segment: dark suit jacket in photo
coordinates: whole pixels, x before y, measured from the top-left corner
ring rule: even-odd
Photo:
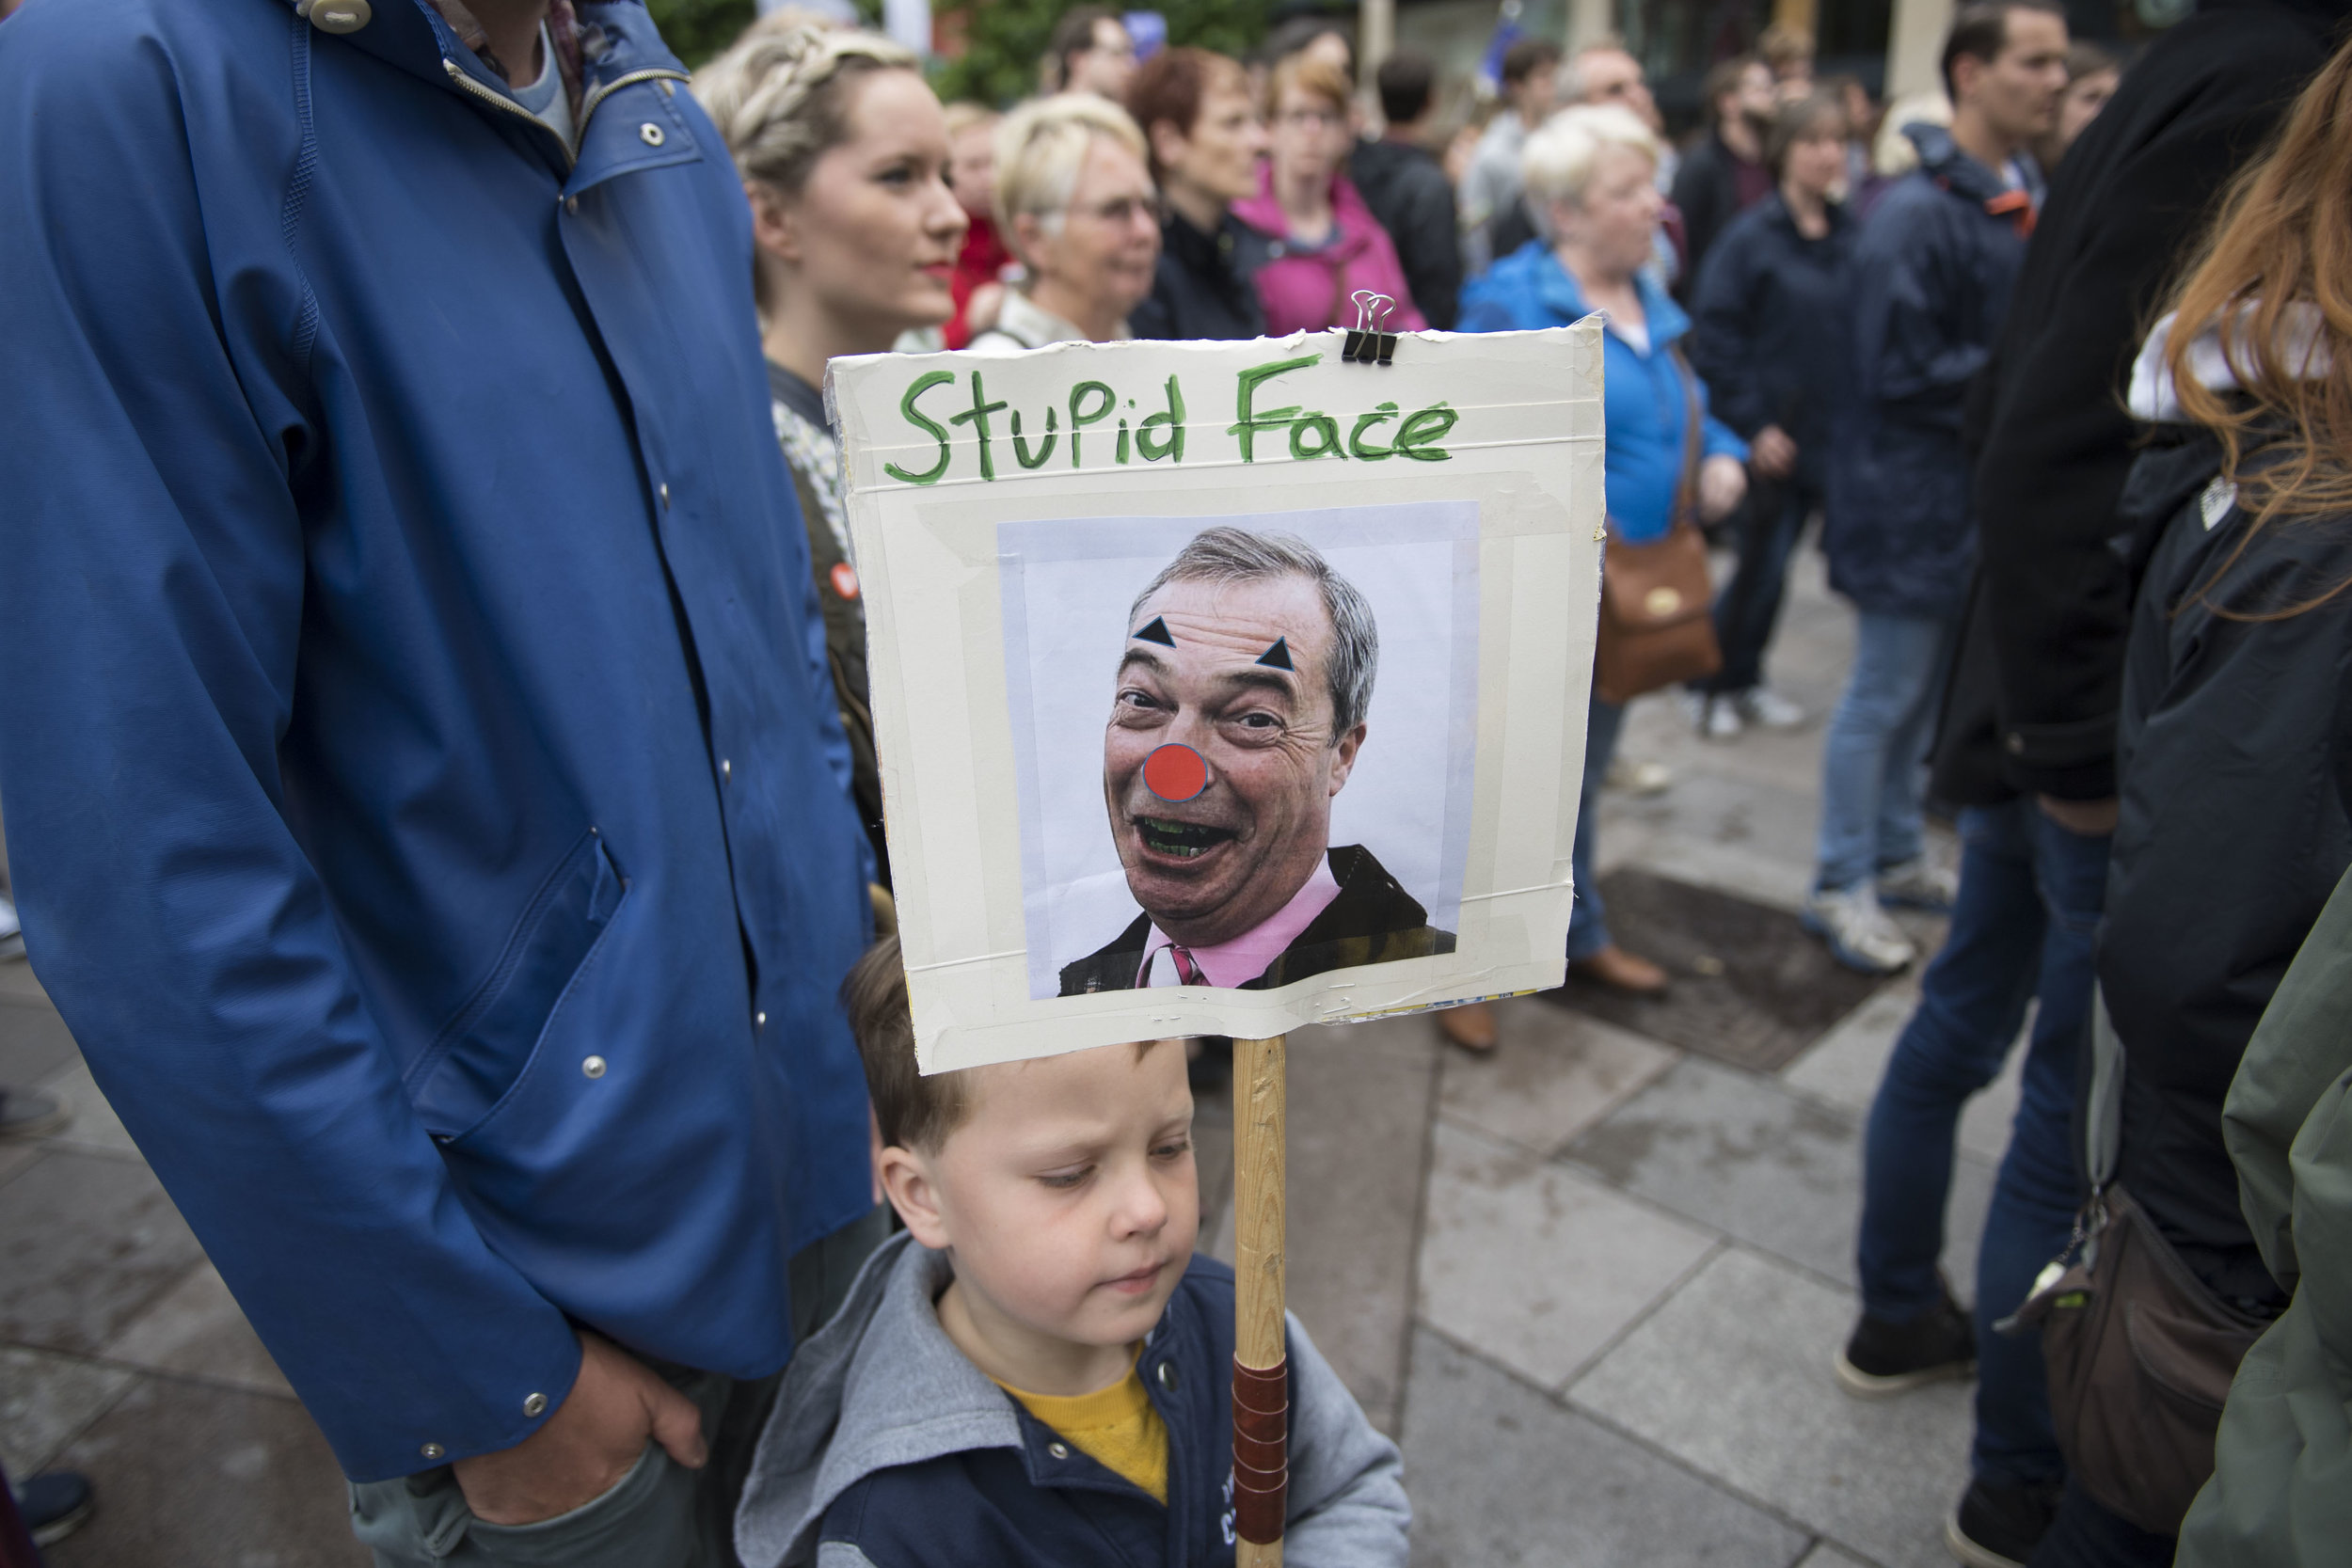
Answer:
[[[1338,896],[1305,928],[1263,974],[1235,989],[1268,990],[1332,970],[1454,952],[1456,935],[1430,927],[1426,911],[1360,845],[1328,849],[1327,863],[1341,889]],[[1142,914],[1107,946],[1062,969],[1060,995],[1134,989],[1151,932],[1151,916]]]

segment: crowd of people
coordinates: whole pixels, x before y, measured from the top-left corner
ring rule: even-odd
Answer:
[[[1860,1399],[1974,1376],[1975,1445],[1945,1533],[1969,1568],[2339,1561],[2352,1532],[2345,1014],[2352,935],[2352,58],[2336,0],[2214,0],[2130,61],[2072,38],[2057,0],[1969,0],[1942,46],[1940,92],[1883,106],[1784,25],[1707,72],[1695,134],[1671,139],[1638,59],[1619,42],[1511,41],[1482,92],[1400,50],[1363,79],[1347,27],[1288,23],[1248,57],[1136,43],[1115,10],[1068,10],[1022,103],[941,103],[914,54],[880,36],[780,12],[688,77],[638,8],[552,0],[269,0],[110,11],[37,0],[0,32],[0,365],[35,397],[0,426],[0,767],[24,928],[0,880],[0,960],[26,943],[100,1082],[336,1450],[376,1562],[853,1563],[1208,1560],[1232,1530],[1216,1386],[1233,1359],[1232,1277],[1198,1259],[1185,1051],[1149,1044],[923,1078],[894,941],[862,600],[823,388],[829,360],[903,348],[1254,338],[1354,325],[1365,290],[1391,301],[1387,330],[1516,331],[1601,318],[1610,561],[1698,533],[1723,556],[1707,671],[1589,701],[1566,963],[1589,984],[1656,996],[1673,977],[1615,940],[1594,872],[1628,702],[1655,689],[1713,743],[1813,721],[1766,675],[1790,564],[1815,527],[1856,646],[1821,744],[1821,815],[1803,920],[1840,965],[1889,976],[1921,961],[1890,907],[1949,916],[1868,1117],[1859,1239],[1860,1318],[1828,1372]],[[1397,1456],[1292,1323],[1290,1558],[1300,1564],[1403,1564],[1409,1515]],[[1939,1270],[1958,1117],[2024,1037],[2023,1088],[1965,1307]],[[0,1134],[51,1126],[60,1108],[25,1086],[0,1088]],[[1454,1047],[1493,1050],[1496,1014],[1476,1004],[1438,1015]],[[16,1494],[37,1526],[88,1506],[56,1476]],[[1957,868],[1931,849],[1932,816],[1956,823]]]

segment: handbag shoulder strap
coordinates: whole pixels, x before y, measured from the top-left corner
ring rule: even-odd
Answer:
[[[1667,347],[1683,391],[1685,420],[1682,462],[1676,490],[1674,520],[1677,527],[1687,523],[1695,527],[1698,515],[1697,499],[1698,473],[1702,460],[1703,413],[1698,395],[1696,374],[1677,342]]]
[[[2120,1146],[2124,1051],[2105,1003],[2103,990],[2094,984],[2092,1002],[2091,1074],[2086,1099],[2084,1123],[2085,1172],[2094,1197],[2105,1191],[2113,1179]]]

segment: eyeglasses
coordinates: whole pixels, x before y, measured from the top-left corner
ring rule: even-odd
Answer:
[[[1296,128],[1334,128],[1344,122],[1344,116],[1342,111],[1327,108],[1302,107],[1284,110],[1277,117],[1279,122]]]

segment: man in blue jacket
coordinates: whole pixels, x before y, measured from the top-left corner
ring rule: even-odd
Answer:
[[[1833,436],[1823,541],[1833,584],[1859,611],[1853,673],[1826,736],[1816,878],[1804,917],[1843,964],[1868,974],[1895,973],[1916,955],[1880,905],[1948,908],[1951,879],[1925,863],[1921,821],[1924,764],[1949,646],[1963,605],[1975,556],[1969,463],[1960,434],[1966,388],[1989,358],[2030,232],[2040,179],[2025,148],[2053,121],[2065,83],[2066,24],[2056,0],[1979,0],[1960,8],[1943,54],[1943,73],[1955,108],[1951,127],[1904,126],[1922,161],[1883,196],[1866,221],[1851,258],[1851,385]]]
[[[866,940],[866,869],[793,495],[772,436],[752,306],[750,226],[734,167],[639,4],[620,0],[33,0],[0,33],[0,379],[19,390],[0,436],[0,777],[30,956],[101,1084],[358,1486],[354,1516],[381,1560],[663,1564],[723,1560],[724,1437],[788,1354],[787,1285],[872,1205],[862,1075],[834,993]]]

